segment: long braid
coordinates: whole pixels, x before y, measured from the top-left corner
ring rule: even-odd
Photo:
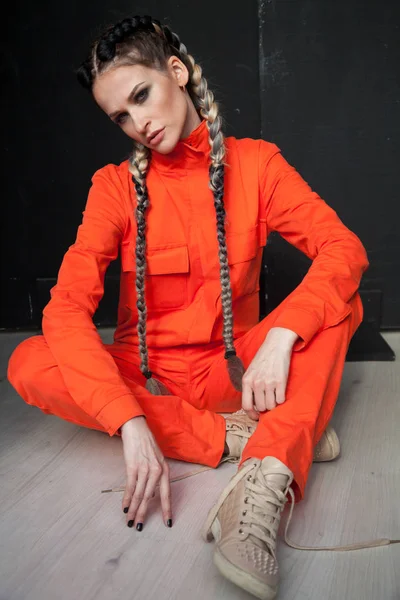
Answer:
[[[210,154],[211,164],[209,170],[210,177],[209,186],[213,193],[216,213],[217,231],[217,236],[219,247],[220,277],[222,294],[223,331],[223,339],[225,347],[225,357],[228,362],[228,370],[232,384],[237,390],[242,391],[242,378],[244,371],[243,363],[237,355],[234,347],[232,297],[228,262],[225,229],[225,218],[226,214],[223,200],[224,194],[224,166],[225,150],[224,137],[222,133],[222,120],[219,114],[218,104],[215,102],[213,93],[208,88],[207,80],[202,76],[202,69],[188,52],[186,46],[180,42],[178,35],[170,30],[167,26],[162,26],[168,40],[174,48],[178,50],[182,60],[189,68],[192,98],[201,115],[206,119],[211,149]]]
[[[134,183],[137,197],[137,205],[135,214],[137,225],[136,250],[136,285],[137,297],[139,350],[141,362],[141,370],[147,379],[145,387],[155,395],[170,395],[169,390],[158,380],[153,377],[148,365],[148,352],[146,340],[146,330],[147,308],[145,298],[145,279],[146,261],[145,257],[146,243],[145,228],[146,224],[145,217],[145,212],[149,204],[148,193],[146,183],[146,175],[148,168],[151,154],[149,149],[144,145],[136,143],[134,153],[131,158],[130,165],[130,169],[133,174],[132,178]]]
[[[219,247],[220,278],[222,291],[223,339],[229,375],[232,383],[238,391],[242,390],[243,363],[236,354],[234,346],[232,296],[227,255],[225,228],[224,185],[224,169],[225,147],[222,131],[222,120],[213,94],[208,88],[207,80],[202,76],[202,69],[195,61],[177,35],[166,26],[148,16],[125,19],[109,28],[93,46],[90,57],[83,63],[77,72],[78,79],[83,86],[90,89],[96,76],[103,71],[116,55],[123,56],[122,47],[132,42],[132,38],[141,31],[145,31],[147,35],[155,35],[162,44],[166,55],[176,54],[187,67],[190,75],[188,90],[195,107],[206,121],[209,134],[210,149],[209,186],[213,193],[216,213],[217,235]],[[163,384],[153,377],[149,367],[146,331],[147,308],[145,299],[146,243],[145,228],[146,224],[145,212],[149,205],[146,177],[151,159],[151,151],[144,145],[135,142],[129,166],[135,188],[137,198],[136,217],[137,227],[136,250],[136,280],[139,348],[141,363],[141,370],[147,379],[146,388],[154,394],[169,395],[169,391]],[[125,64],[120,59],[119,64]]]

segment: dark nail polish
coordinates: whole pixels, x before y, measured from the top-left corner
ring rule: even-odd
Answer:
[[[132,527],[134,522],[135,521],[131,520],[128,522],[128,527]]]
[[[136,529],[139,531],[142,531],[143,525],[142,523],[137,523]]]
[[[168,527],[172,527],[172,519],[168,519],[167,524]]]
[[[129,508],[130,507],[125,507],[123,510],[124,513],[126,514],[128,512]]]

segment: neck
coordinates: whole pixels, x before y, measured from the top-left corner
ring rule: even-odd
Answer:
[[[188,137],[201,123],[201,119],[198,114],[192,102],[189,97],[188,104],[188,111],[186,120],[181,134],[180,139],[184,139]]]
[[[175,173],[180,170],[186,171],[193,168],[207,168],[209,163],[210,146],[209,139],[209,134],[206,120],[199,119],[199,123],[191,132],[188,136],[180,139],[173,150],[169,153],[164,155],[153,150],[152,152],[151,167],[164,171]]]

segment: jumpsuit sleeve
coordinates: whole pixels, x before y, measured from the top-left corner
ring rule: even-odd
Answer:
[[[302,281],[285,300],[285,307],[274,323],[273,327],[282,327],[294,331],[299,337],[293,347],[294,352],[303,349],[317,332],[338,324],[352,311],[348,302],[357,291],[363,274],[369,266],[367,253],[359,238],[343,224],[334,210],[320,197],[285,159],[276,145],[260,139],[259,158],[259,168],[260,200],[263,214],[269,231],[277,231],[287,241],[314,261]]]
[[[144,414],[130,389],[125,383],[111,355],[106,349],[93,322],[93,316],[104,293],[104,277],[109,264],[117,258],[120,241],[127,224],[127,211],[118,188],[114,165],[108,165],[94,174],[81,224],[78,229],[75,243],[66,252],[60,268],[56,285],[51,289],[51,299],[43,311],[42,329],[49,348],[55,358],[66,386],[74,401],[88,414],[98,421],[112,437],[128,419]]]

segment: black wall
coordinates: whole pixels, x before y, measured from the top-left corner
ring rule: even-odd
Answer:
[[[149,14],[171,25],[201,66],[226,119],[225,135],[268,139],[278,144],[284,155],[361,239],[366,247],[372,264],[361,285],[368,310],[383,329],[400,327],[400,249],[397,170],[400,96],[398,76],[399,52],[399,6],[392,1],[355,2],[282,0],[240,2],[224,0],[216,2],[204,1],[200,4],[153,1],[134,3],[134,14]],[[65,251],[73,242],[84,208],[92,174],[104,164],[122,162],[130,152],[130,142],[95,105],[89,94],[78,85],[73,71],[85,56],[93,36],[106,24],[132,13],[132,3],[120,1],[91,3],[29,3],[24,0],[8,11],[2,55],[2,133],[1,160],[3,188],[2,206],[0,328],[40,328],[42,310],[47,301]],[[265,253],[264,290],[261,299],[263,313],[270,310],[300,282],[309,265],[308,259],[276,235],[270,237]],[[118,262],[111,265],[106,279],[106,292],[95,319],[97,324],[114,324],[118,291]]]
[[[84,208],[92,174],[106,163],[123,161],[130,152],[130,140],[111,123],[76,80],[74,70],[86,56],[93,37],[103,26],[127,15],[148,14],[171,25],[200,65],[225,115],[227,135],[260,137],[260,119],[257,20],[257,5],[255,1],[239,5],[225,0],[217,3],[207,0],[201,4],[201,12],[198,4],[154,1],[134,2],[121,1],[90,3],[71,1],[67,3],[31,3],[23,0],[8,17],[8,39],[3,49],[3,140],[1,162],[4,186],[1,249],[1,328],[40,328],[42,309],[49,299],[49,291],[54,283],[64,253],[73,242]],[[107,275],[106,293],[95,319],[96,323],[107,324],[115,323],[118,288],[118,264],[113,263]]]
[[[360,237],[368,253],[370,265],[362,280],[361,287],[366,319],[377,323],[381,330],[400,328],[400,199],[399,172],[400,150],[400,3],[396,0],[292,0],[260,1],[259,17],[261,30],[260,65],[262,137],[277,144],[289,162],[293,164],[315,191],[335,209],[344,223]],[[274,307],[299,283],[311,264],[305,256],[274,233],[267,248],[269,301]]]

